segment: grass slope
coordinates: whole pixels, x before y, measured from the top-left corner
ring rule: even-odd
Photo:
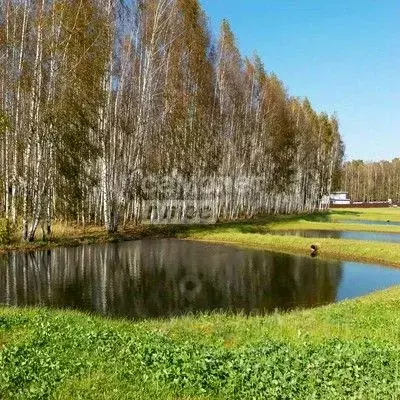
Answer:
[[[388,216],[400,215],[400,209],[385,209],[390,214],[385,214],[379,209],[373,209],[361,210],[355,209],[353,210],[336,210],[328,212],[305,215],[293,215],[261,218],[254,221],[245,221],[222,223],[212,226],[197,226],[191,227],[179,234],[179,237],[216,243],[224,243],[237,246],[248,247],[291,253],[309,254],[310,244],[317,244],[319,248],[319,256],[325,258],[340,259],[376,263],[400,267],[400,244],[343,239],[317,238],[306,238],[294,236],[282,236],[273,233],[278,230],[309,229],[322,230],[331,229],[335,230],[382,231],[400,233],[400,227],[396,226],[370,225],[330,222],[339,216],[348,219],[349,215],[356,219],[366,219],[370,216],[380,215],[385,222]]]
[[[356,208],[352,209],[332,209],[327,212],[323,212],[304,215],[292,215],[279,217],[274,220],[268,222],[267,226],[272,230],[288,229],[286,230],[297,229],[304,230],[308,229],[327,230],[359,231],[382,232],[387,232],[400,233],[400,225],[389,225],[371,224],[365,225],[356,222],[366,220],[372,222],[400,222],[400,208],[373,208],[359,209]],[[354,220],[354,223],[349,222]]]
[[[354,300],[315,309],[260,317],[231,316],[218,314],[187,317],[162,321],[146,321],[134,323],[107,320],[70,311],[55,311],[31,309],[0,309],[0,398],[11,399],[218,399],[395,399],[400,396],[400,288],[397,287]]]
[[[320,257],[332,259],[366,262],[375,263],[400,267],[400,244],[396,243],[391,243],[373,242],[343,239],[337,239],[319,238],[317,239],[292,236],[281,236],[264,233],[251,232],[242,226],[231,228],[217,228],[212,231],[198,231],[194,230],[182,237],[193,240],[199,240],[214,243],[223,243],[236,246],[259,249],[265,249],[295,254],[309,254],[309,249],[311,244],[317,244],[319,249],[318,253]]]

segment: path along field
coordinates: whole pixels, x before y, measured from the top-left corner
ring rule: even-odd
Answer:
[[[0,399],[234,399],[400,399],[400,288],[396,287],[357,299],[315,309],[274,314],[264,317],[251,317],[220,314],[191,316],[163,321],[152,320],[139,322],[113,321],[76,312],[37,309],[0,308]],[[201,227],[174,233],[190,238],[306,253],[310,238],[274,237],[267,232],[278,224],[308,224],[328,223],[339,210],[331,214],[308,217],[291,217],[259,220],[253,223],[221,224],[213,228]],[[331,239],[319,239],[322,256],[329,256],[380,259],[389,264],[398,265],[399,245]],[[354,215],[353,218],[368,219],[365,215]],[[386,214],[381,214],[383,220],[388,219]],[[344,246],[350,250],[340,250]],[[321,218],[328,222],[319,222]]]

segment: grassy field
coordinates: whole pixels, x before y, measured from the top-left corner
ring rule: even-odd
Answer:
[[[348,219],[360,220],[385,221],[400,222],[400,207],[396,207],[388,208],[384,207],[382,208],[354,208],[332,209],[330,211],[330,219],[334,221],[337,220],[350,220]]]
[[[51,311],[43,309],[0,309],[0,399],[11,399],[208,399],[396,399],[400,397],[400,288],[397,287],[354,300],[315,309],[260,317],[229,316],[221,314],[193,316],[163,321],[146,321],[134,323],[108,320],[69,311]]]
[[[366,220],[373,222],[400,222],[400,208],[370,208],[360,209],[354,208],[352,209],[332,209],[328,212],[316,213],[308,215],[294,216],[289,216],[277,219],[269,224],[270,230],[293,229],[299,229],[304,230],[308,229],[329,230],[359,231],[382,232],[387,232],[400,233],[400,225],[391,225],[371,224],[365,225],[356,222]]]
[[[75,312],[37,309],[0,308],[0,399],[280,399],[400,399],[400,286],[357,299],[315,309],[274,314],[264,317],[250,317],[219,314],[189,316],[167,320],[150,320],[138,322],[116,321]],[[34,243],[33,246],[53,246],[147,237],[170,236],[288,252],[308,254],[311,241],[319,244],[321,257],[371,261],[399,266],[400,244],[395,244],[334,239],[317,239],[270,235],[275,229],[313,229],[330,225],[349,227],[355,226],[335,221],[347,219],[397,220],[400,211],[389,209],[390,217],[381,210],[338,210],[310,215],[267,217],[248,222],[221,223],[214,226],[178,227],[139,227],[127,229],[117,236],[109,237],[99,228],[76,229],[57,225],[52,242]],[[367,225],[369,229],[379,229],[378,225]]]

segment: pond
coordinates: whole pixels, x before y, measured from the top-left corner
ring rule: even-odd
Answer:
[[[177,316],[188,313],[218,311],[241,312],[247,314],[264,314],[277,309],[284,310],[311,307],[361,295],[395,284],[400,284],[400,270],[365,264],[322,260],[304,256],[295,256],[265,251],[241,249],[226,246],[171,239],[158,239],[100,245],[91,245],[25,253],[14,252],[0,256],[0,303],[13,306],[40,305],[62,308],[74,308],[113,317],[137,318]]]
[[[400,243],[400,233],[391,233],[360,231],[346,231],[324,230],[318,230],[288,230],[284,231],[278,230],[271,232],[276,235],[291,236],[297,236],[309,238],[325,238],[344,239],[348,239],[370,241],[389,242]]]
[[[389,221],[391,220],[383,221],[382,221],[362,220],[358,219],[360,220],[340,220],[337,222],[342,223],[356,224],[369,225],[376,225],[395,226],[400,226],[400,221]]]

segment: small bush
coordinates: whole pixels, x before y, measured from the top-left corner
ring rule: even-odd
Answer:
[[[4,245],[9,244],[12,242],[13,236],[15,229],[13,225],[8,219],[4,218],[0,218],[0,245]]]

